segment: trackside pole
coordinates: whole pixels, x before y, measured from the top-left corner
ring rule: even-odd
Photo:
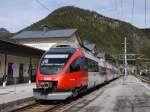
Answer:
[[[126,81],[127,73],[127,51],[126,46],[127,48],[126,43],[126,36],[125,38],[125,64],[124,62],[125,66],[124,64],[125,70],[125,79]]]
[[[14,91],[16,95],[16,77],[14,78],[15,82],[15,86]]]
[[[17,77],[17,72],[16,74],[17,68],[17,64],[13,63],[15,64],[12,64],[13,73],[14,77],[14,83],[15,89],[14,87],[14,92],[16,95],[16,89]]]
[[[127,76],[127,69],[128,65],[127,60],[127,49],[126,36],[125,38],[124,42],[125,40],[124,47],[124,58],[123,62],[124,66],[124,78],[123,82],[125,85],[125,81]]]

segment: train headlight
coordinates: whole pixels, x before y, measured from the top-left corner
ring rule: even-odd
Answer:
[[[52,88],[52,82],[40,82],[40,87],[45,89]]]
[[[43,79],[48,81],[49,80],[50,82],[51,78],[49,77],[43,77],[45,78]]]

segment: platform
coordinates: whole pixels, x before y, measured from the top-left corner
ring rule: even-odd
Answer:
[[[21,84],[6,86],[4,89],[1,85],[0,88],[0,110],[7,107],[11,107],[11,106],[19,104],[25,101],[27,101],[33,99],[33,88],[35,88],[35,83],[30,84],[26,83],[28,84]]]
[[[116,81],[112,82],[105,87],[104,90],[103,94],[102,94],[97,98],[79,111],[82,112],[150,112],[150,85],[143,83],[133,76],[128,75],[125,82],[124,83],[123,78],[117,79]]]

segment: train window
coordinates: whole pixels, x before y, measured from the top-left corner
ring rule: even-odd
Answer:
[[[105,67],[101,67],[101,72],[104,76],[106,73],[106,68]]]
[[[75,72],[80,71],[80,68],[81,58],[77,58],[77,60],[76,58],[74,62],[73,60],[73,62],[70,66],[70,72]]]
[[[81,59],[80,63],[81,61],[80,65],[81,71],[87,71],[88,69],[87,63],[85,58],[83,57],[79,58]]]
[[[70,72],[76,72],[80,71],[80,65],[79,64],[77,65],[71,65],[70,68]]]
[[[98,72],[99,71],[98,64],[96,61],[92,60],[87,58],[88,64],[88,71],[91,72]]]
[[[45,75],[58,74],[63,70],[63,68],[67,62],[69,58],[69,54],[46,54],[42,60],[41,59],[40,68],[40,72]]]
[[[87,67],[88,69],[86,61],[84,57],[80,57],[76,59],[75,60],[70,66],[70,72],[84,71],[87,71]]]

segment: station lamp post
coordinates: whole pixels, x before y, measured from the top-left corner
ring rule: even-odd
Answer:
[[[125,78],[126,80],[127,73],[127,69],[128,65],[127,60],[127,47],[126,43],[127,45],[126,41],[126,37],[125,37],[124,50],[124,66],[125,74]]]

